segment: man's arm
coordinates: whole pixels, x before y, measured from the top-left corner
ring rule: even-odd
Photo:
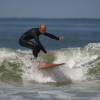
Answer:
[[[47,53],[47,52],[43,46],[40,42],[37,36],[35,35],[34,34],[34,39],[38,45],[41,50],[45,53]]]
[[[45,34],[44,32],[44,35],[56,40],[59,40],[59,37],[56,36],[46,32]]]
[[[40,49],[45,53],[47,53],[47,52],[43,46],[38,39],[37,41],[36,39],[36,43],[37,42]]]

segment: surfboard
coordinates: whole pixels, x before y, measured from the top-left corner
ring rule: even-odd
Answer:
[[[51,64],[43,62],[39,62],[39,69],[47,69],[51,68],[58,67],[65,64],[66,63],[63,63]]]

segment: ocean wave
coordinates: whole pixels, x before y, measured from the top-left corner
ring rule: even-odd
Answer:
[[[81,81],[89,79],[95,79],[100,77],[100,43],[91,43],[82,48],[64,48],[57,50],[53,51],[54,56],[49,56],[42,53],[40,53],[39,57],[36,59],[33,58],[31,51],[25,50],[16,50],[4,48],[0,48],[0,81],[9,82],[14,81],[12,82],[16,82],[33,81],[42,83],[51,82],[70,82]],[[39,64],[38,65],[37,61],[44,61],[48,63],[60,63],[65,62],[66,64],[59,67],[46,70],[42,70],[38,68]]]

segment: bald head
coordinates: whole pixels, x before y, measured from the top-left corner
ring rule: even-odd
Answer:
[[[39,28],[46,28],[46,25],[45,24],[41,24],[40,23]]]
[[[41,33],[45,33],[46,31],[46,25],[44,24],[40,24],[39,26],[39,30]]]

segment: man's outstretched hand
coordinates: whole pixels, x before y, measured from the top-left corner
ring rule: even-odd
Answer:
[[[62,41],[64,40],[64,36],[59,36],[59,40]]]

